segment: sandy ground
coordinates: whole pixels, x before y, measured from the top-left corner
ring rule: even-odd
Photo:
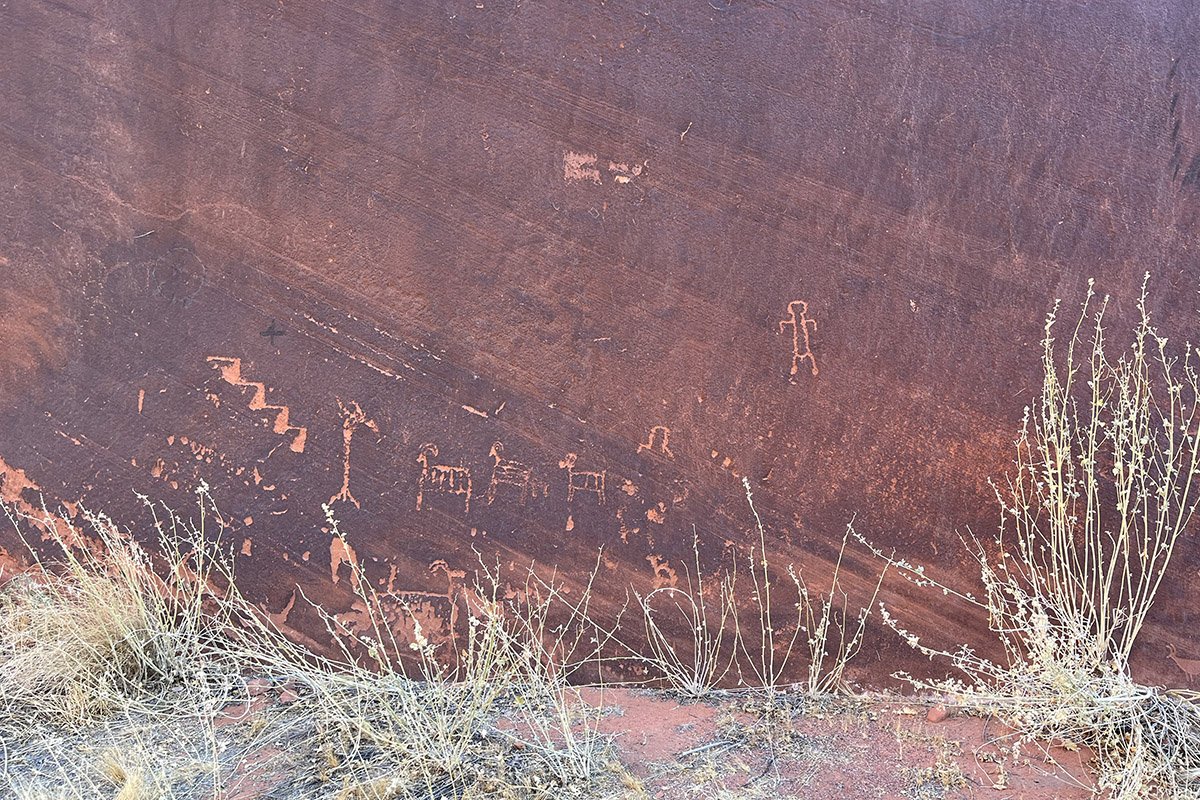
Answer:
[[[785,697],[773,704],[751,695],[726,694],[693,701],[664,691],[613,688],[583,690],[583,699],[597,710],[597,730],[612,741],[603,766],[610,778],[591,787],[564,790],[561,796],[631,798],[776,798],[911,800],[990,798],[997,800],[1041,800],[1091,797],[1085,752],[1027,746],[1014,757],[1012,735],[992,721],[947,712],[942,705],[888,699],[811,701]],[[250,684],[256,695],[247,714],[246,704],[230,705],[217,731],[230,738],[268,718],[281,736],[257,744],[231,769],[225,800],[266,800],[270,798],[336,796],[345,788],[312,764],[321,760],[307,744],[304,725],[288,725],[289,708],[299,706],[289,688]]]
[[[996,800],[1081,800],[1092,796],[1086,751],[1025,745],[1014,753],[1015,736],[994,721],[957,713],[938,702],[904,699],[886,695],[818,700],[783,693],[768,703],[762,693],[716,692],[701,701],[659,689],[585,688],[578,692],[593,730],[607,742],[599,757],[596,779],[504,797],[595,798],[810,798],[814,800],[925,800],[977,798]],[[471,798],[486,796],[446,786],[436,791],[377,795],[352,789],[336,740],[331,743],[306,696],[292,684],[259,678],[235,679],[238,702],[215,701],[211,708],[169,720],[127,717],[73,730],[46,728],[19,741],[0,739],[10,787],[0,787],[0,798],[162,800],[381,800],[385,797]],[[522,770],[523,748],[495,747],[504,730],[519,727],[501,712],[492,724],[493,739],[482,746]],[[140,770],[160,785],[144,794],[124,794],[121,777],[100,765],[116,759],[128,775]],[[368,773],[387,775],[397,761],[367,764]]]
[[[1014,759],[1009,751],[1013,738],[994,724],[978,718],[945,714],[944,707],[890,702],[802,702],[774,707],[762,701],[732,697],[706,702],[688,702],[659,693],[625,689],[603,693],[607,709],[602,729],[613,734],[617,756],[642,782],[649,796],[659,798],[723,795],[741,797],[852,798],[963,798],[979,796],[998,798],[1085,798],[1091,796],[1080,754],[1057,749]]]

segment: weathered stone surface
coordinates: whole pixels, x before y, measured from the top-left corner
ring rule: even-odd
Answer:
[[[285,608],[296,581],[334,606],[347,602],[345,561],[357,557],[373,578],[447,612],[442,594],[476,561],[472,547],[518,565],[533,557],[576,578],[600,561],[606,602],[620,602],[625,586],[684,579],[695,524],[706,564],[715,567],[728,543],[749,543],[753,526],[739,480],[748,477],[779,554],[820,578],[851,515],[871,537],[970,581],[956,532],[991,530],[996,516],[986,478],[1003,473],[1022,408],[1038,384],[1036,340],[1053,297],[1079,298],[1089,274],[1129,313],[1143,270],[1153,270],[1152,307],[1166,330],[1181,336],[1194,325],[1200,136],[1195,14],[1190,3],[1111,4],[682,2],[533,4],[510,0],[427,3],[160,3],[15,0],[0,7],[0,186],[0,464],[5,498],[29,501],[36,488],[135,519],[135,489],[180,505],[201,478],[234,518],[242,579],[273,612]],[[1141,664],[1162,669],[1161,643],[1189,641],[1198,551],[1189,540],[1163,598]],[[893,600],[954,641],[980,623],[894,588]],[[880,679],[909,656],[889,643],[868,653],[860,666]],[[330,544],[321,504],[333,505],[354,550]],[[864,584],[878,567],[855,553],[849,566]]]

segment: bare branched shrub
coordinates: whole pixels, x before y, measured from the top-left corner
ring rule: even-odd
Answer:
[[[808,659],[805,688],[807,693],[814,696],[827,695],[846,690],[845,671],[850,661],[857,656],[862,646],[868,618],[886,575],[886,568],[881,571],[868,601],[852,614],[849,597],[840,584],[842,562],[853,528],[849,525],[843,537],[827,593],[812,595],[802,576],[789,564],[788,572],[799,593],[798,612],[798,626],[805,639]]]
[[[152,519],[153,550],[147,550],[106,516],[80,507],[53,513],[43,505],[35,514],[3,506],[19,535],[25,540],[32,566],[0,587],[0,780],[19,797],[63,797],[176,798],[170,784],[200,770],[215,797],[222,789],[213,721],[229,703],[245,700],[241,647],[230,634],[250,608],[233,586],[233,555],[221,538],[226,526],[202,483],[197,490],[198,522],[142,498]],[[88,734],[112,736],[114,750],[94,765],[75,748]]]
[[[849,596],[841,584],[841,565],[849,537],[853,534],[853,526],[847,526],[830,579],[830,589],[824,593],[812,593],[799,571],[790,563],[786,571],[796,597],[793,607],[786,615],[791,631],[790,636],[777,630],[778,614],[773,611],[773,604],[778,608],[779,592],[772,582],[772,566],[767,547],[765,527],[755,507],[748,479],[742,478],[747,501],[754,516],[758,537],[757,548],[752,546],[746,559],[752,587],[751,596],[757,631],[735,614],[735,632],[744,670],[752,675],[752,685],[773,693],[786,685],[784,680],[799,644],[807,651],[808,662],[803,690],[810,695],[822,695],[845,689],[844,673],[848,664],[860,650],[869,616],[887,571],[886,567],[881,571],[871,596],[851,617]]]
[[[771,693],[795,687],[812,696],[829,694],[845,689],[844,670],[860,649],[870,612],[887,569],[882,570],[870,599],[851,614],[851,601],[841,582],[842,559],[852,529],[848,527],[826,592],[812,592],[800,571],[791,563],[781,572],[768,553],[766,530],[755,508],[749,480],[742,479],[747,501],[754,517],[757,536],[742,558],[737,556],[727,570],[706,582],[701,569],[697,537],[693,536],[694,571],[685,570],[685,586],[659,587],[645,595],[633,594],[643,616],[647,652],[625,645],[633,661],[648,665],[674,689],[693,697],[702,697],[736,676],[738,685]],[[799,658],[808,657],[803,682],[789,681]],[[741,586],[747,587],[748,602],[740,602],[739,577]]]
[[[1063,347],[1055,342],[1058,304],[1046,322],[1042,356],[1044,377],[1041,394],[1026,416],[1017,445],[1016,473],[996,491],[1003,515],[994,541],[970,541],[984,584],[981,598],[955,590],[925,575],[923,567],[879,553],[916,585],[933,587],[984,610],[1005,654],[1002,662],[987,660],[965,645],[953,651],[927,646],[883,611],[884,619],[922,653],[945,658],[963,675],[958,680],[912,681],[919,686],[956,695],[964,705],[1001,717],[1029,740],[1041,737],[1088,745],[1098,755],[1098,789],[1116,797],[1196,797],[1193,780],[1200,771],[1200,709],[1183,695],[1136,685],[1129,671],[1129,656],[1149,614],[1177,544],[1197,506],[1193,479],[1200,470],[1200,383],[1191,345],[1174,355],[1150,322],[1144,282],[1131,346],[1114,357],[1105,337],[1104,316],[1107,300],[1096,304],[1090,283],[1079,321]]]
[[[728,676],[737,654],[735,632],[737,608],[735,602],[735,571],[718,578],[714,597],[710,598],[700,565],[698,537],[693,529],[694,571],[690,568],[685,571],[686,587],[661,586],[643,595],[633,592],[642,614],[648,653],[631,652],[636,660],[649,665],[664,676],[671,687],[689,696],[698,698],[706,696]],[[678,633],[681,629],[684,633],[681,641]]]
[[[562,787],[609,774],[605,739],[596,730],[597,708],[567,682],[612,636],[591,622],[592,584],[570,590],[553,574],[542,576],[531,568],[522,587],[502,583],[499,568],[482,569],[477,582],[450,599],[465,611],[463,624],[445,641],[432,641],[422,618],[398,598],[377,593],[357,562],[351,564],[356,603],[351,614],[336,614],[316,605],[338,655],[323,658],[282,634],[268,615],[245,600],[234,586],[232,551],[221,539],[226,526],[201,485],[198,524],[146,501],[153,515],[152,552],[106,517],[84,510],[23,516],[8,508],[19,533],[40,532],[44,542],[26,542],[36,567],[0,587],[0,781],[31,798],[56,786],[63,797],[174,797],[170,770],[160,762],[155,744],[171,731],[190,731],[189,745],[203,750],[199,764],[213,796],[220,796],[231,757],[221,756],[213,726],[232,704],[250,707],[247,675],[264,677],[296,694],[289,708],[298,728],[317,726],[314,740],[326,782],[317,793],[329,797],[554,796]],[[69,764],[63,755],[75,728],[93,723],[126,740],[146,738],[144,749],[121,748],[122,758],[94,766]],[[44,780],[29,764],[48,757],[57,764]],[[331,534],[347,543],[332,516]]]

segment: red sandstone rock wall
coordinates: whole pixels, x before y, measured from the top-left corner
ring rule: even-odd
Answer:
[[[134,489],[182,506],[201,478],[235,520],[241,576],[271,611],[284,609],[297,581],[335,607],[347,602],[345,561],[356,558],[387,588],[437,604],[481,551],[518,565],[534,557],[580,577],[604,546],[601,587],[615,604],[625,589],[682,579],[695,524],[707,565],[753,531],[739,479],[748,477],[780,555],[821,576],[851,515],[871,537],[968,579],[957,532],[991,530],[996,516],[986,478],[1003,473],[1023,406],[1038,385],[1036,340],[1053,297],[1079,298],[1089,274],[1129,313],[1143,270],[1153,270],[1152,309],[1173,334],[1195,329],[1200,161],[1200,65],[1191,3],[910,2],[357,2],[110,2],[15,0],[0,6],[0,494],[29,503],[38,489],[136,520]],[[1194,540],[1183,547],[1142,663],[1158,669],[1162,641],[1187,642],[1200,557]],[[889,598],[955,640],[972,634],[956,610],[889,588]],[[882,678],[905,656],[890,646],[868,653],[860,666]],[[333,505],[353,550],[331,542],[320,505]],[[878,566],[854,553],[850,567],[867,582]]]

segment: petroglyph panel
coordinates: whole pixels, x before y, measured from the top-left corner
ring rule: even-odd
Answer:
[[[749,480],[772,547],[816,582],[831,569],[846,521],[945,575],[969,582],[958,533],[992,529],[997,515],[987,478],[1003,478],[1023,409],[1037,385],[1040,326],[1054,299],[1080,297],[1089,275],[1116,298],[1132,299],[1144,267],[1154,270],[1149,306],[1173,343],[1195,335],[1200,69],[1190,37],[1200,16],[1188,3],[1166,4],[1152,14],[1115,4],[1024,9],[945,2],[878,8],[816,3],[797,14],[778,4],[369,4],[163,4],[69,0],[0,6],[5,61],[0,163],[0,497],[29,511],[39,499],[80,501],[148,531],[137,491],[187,509],[201,480],[227,515],[248,595],[300,636],[324,630],[296,589],[353,619],[352,565],[453,633],[461,586],[481,555],[517,569],[534,560],[576,580],[600,563],[598,611],[617,609],[627,592],[686,581],[694,530],[704,571],[714,572],[758,541],[741,482]],[[1146,670],[1178,669],[1161,655],[1191,629],[1200,545],[1189,537],[1148,629]],[[956,642],[977,641],[987,621],[887,585],[885,600]],[[856,669],[870,679],[925,666],[887,637],[876,638]],[[843,566],[857,591],[870,588],[876,565],[856,553]],[[331,506],[346,540],[334,536],[322,506]],[[1113,303],[1114,323],[1129,317],[1131,303]]]

